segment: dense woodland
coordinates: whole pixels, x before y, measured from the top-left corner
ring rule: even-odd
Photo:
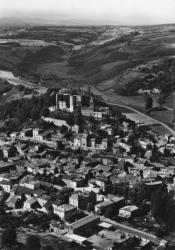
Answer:
[[[27,121],[30,125],[30,122],[39,120],[42,115],[46,115],[50,111],[48,111],[47,107],[55,105],[55,93],[50,90],[45,95],[37,96],[33,96],[31,99],[29,98],[20,99],[5,103],[0,104],[0,113],[1,121],[5,122],[5,126],[0,129],[3,130],[3,128],[7,131],[10,131],[19,130]]]
[[[140,73],[144,74],[142,77],[133,79],[120,89],[115,91],[123,95],[127,95],[131,96],[134,95],[138,95],[138,91],[140,88],[145,89],[149,89],[158,88],[161,92],[160,98],[162,102],[169,95],[170,95],[175,88],[175,60],[173,59],[164,59],[162,63],[153,65],[152,67],[141,67],[140,69]]]

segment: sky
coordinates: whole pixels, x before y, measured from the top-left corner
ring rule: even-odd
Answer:
[[[38,18],[51,20],[56,23],[60,20],[71,21],[79,21],[83,23],[98,24],[130,25],[137,25],[171,23],[175,23],[175,0],[0,0],[0,17],[32,18]]]

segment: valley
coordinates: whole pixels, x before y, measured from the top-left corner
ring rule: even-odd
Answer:
[[[165,122],[174,129],[173,119],[174,111],[175,67],[175,25],[160,25],[158,26],[127,27],[123,26],[88,26],[82,27],[74,26],[70,27],[58,26],[50,26],[10,27],[0,27],[0,69],[12,72],[14,76],[36,85],[43,86],[43,88],[81,87],[89,85],[94,86],[102,93],[110,98],[114,99],[117,103],[131,107],[143,112],[145,104],[144,100],[146,92],[149,91],[153,100],[153,105],[154,109],[149,114],[155,119]],[[8,78],[8,76],[4,76],[1,71],[0,78]]]

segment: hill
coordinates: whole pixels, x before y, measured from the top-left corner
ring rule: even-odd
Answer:
[[[21,30],[16,29],[11,38],[16,39],[40,39],[46,42],[55,44],[44,47],[26,47],[19,45],[8,46],[0,45],[1,58],[0,59],[0,68],[10,70],[28,79],[37,83],[39,82],[48,87],[81,86],[91,85],[110,98],[116,98],[118,103],[125,104],[136,108],[140,110],[144,110],[143,94],[149,90],[154,100],[154,106],[161,105],[170,108],[174,108],[175,70],[175,25],[160,25],[158,26],[128,27],[117,26],[101,27],[90,27],[92,26],[81,27],[35,26]],[[159,112],[152,112],[155,117]],[[5,37],[8,38],[9,34],[7,31]],[[169,122],[171,123],[172,114],[167,117],[171,117]],[[158,115],[161,119],[162,113]]]

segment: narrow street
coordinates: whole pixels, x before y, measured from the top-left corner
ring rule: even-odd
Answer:
[[[101,219],[101,221],[109,223],[113,225],[122,231],[123,231],[129,234],[138,236],[139,237],[143,238],[152,242],[157,245],[160,245],[161,242],[167,243],[167,242],[161,239],[156,236],[142,231],[125,225],[112,220],[102,216]]]

